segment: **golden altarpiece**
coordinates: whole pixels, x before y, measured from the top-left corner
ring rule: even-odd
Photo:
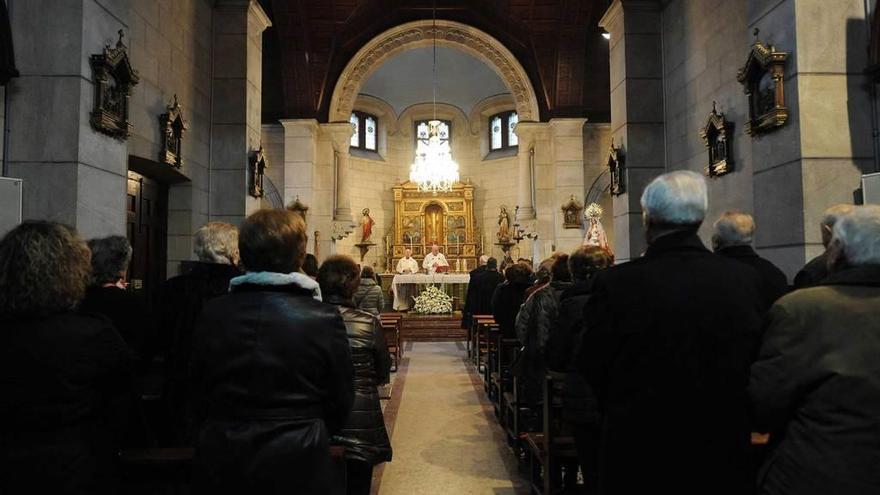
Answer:
[[[394,186],[395,225],[390,246],[391,271],[403,256],[406,248],[412,249],[413,257],[421,261],[427,252],[430,252],[432,244],[436,243],[445,255],[452,271],[460,270],[464,272],[474,269],[477,265],[477,259],[482,249],[480,238],[475,222],[473,203],[474,197],[474,186],[468,183],[456,183],[450,191],[437,193],[419,191],[417,184],[407,182]]]

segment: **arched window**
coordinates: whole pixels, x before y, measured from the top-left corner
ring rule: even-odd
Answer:
[[[494,151],[504,149],[516,147],[518,144],[518,138],[514,131],[515,126],[518,122],[518,115],[514,110],[497,114],[489,118],[489,133],[490,151]]]
[[[373,115],[358,111],[354,111],[350,118],[350,122],[354,128],[354,132],[351,138],[350,147],[373,151],[377,151],[378,135],[378,119]]]

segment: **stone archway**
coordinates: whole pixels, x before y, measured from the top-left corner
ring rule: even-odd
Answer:
[[[471,26],[453,21],[437,20],[435,30],[431,20],[420,20],[399,25],[378,35],[359,50],[346,66],[336,84],[330,103],[329,122],[347,122],[362,84],[384,61],[396,54],[409,49],[431,45],[436,35],[437,45],[461,50],[481,60],[494,70],[507,86],[512,94],[520,121],[539,121],[538,103],[534,89],[525,70],[513,54],[496,39],[488,34]]]

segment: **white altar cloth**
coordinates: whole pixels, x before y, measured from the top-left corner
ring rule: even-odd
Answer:
[[[397,311],[407,310],[411,308],[412,299],[416,294],[416,286],[421,285],[430,285],[437,284],[441,285],[452,284],[468,284],[471,276],[467,273],[448,273],[426,274],[420,273],[418,274],[399,274],[395,275],[392,281],[392,289],[394,296],[393,308]]]

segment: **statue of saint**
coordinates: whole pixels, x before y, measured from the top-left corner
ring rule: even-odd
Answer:
[[[497,234],[498,240],[502,242],[510,242],[510,218],[505,206],[500,206],[500,212],[498,218],[498,222],[499,230]]]
[[[362,233],[361,244],[368,244],[372,233],[372,228],[375,222],[371,217],[369,208],[365,208],[362,212],[362,222],[361,220]]]

